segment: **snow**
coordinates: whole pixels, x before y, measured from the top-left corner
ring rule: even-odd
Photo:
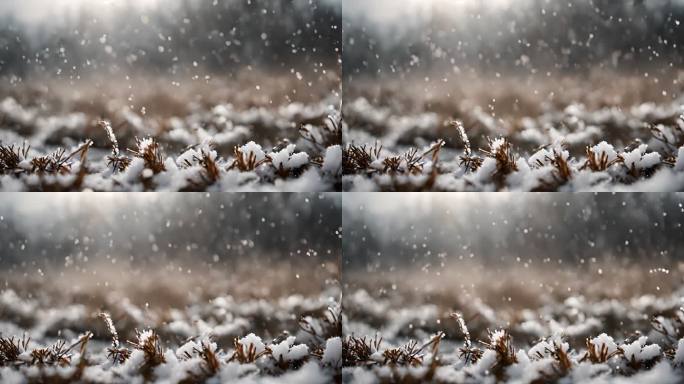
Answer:
[[[342,363],[342,341],[340,337],[332,337],[327,340],[324,352],[321,360],[323,364],[329,365],[333,367],[341,367]]]
[[[559,350],[566,354],[570,367],[569,372],[561,374],[568,382],[588,383],[605,382],[631,382],[637,376],[641,382],[677,382],[683,376],[674,368],[682,357],[676,356],[672,361],[663,353],[664,349],[658,344],[648,344],[648,336],[642,336],[635,340],[618,345],[613,337],[603,333],[588,338],[598,353],[605,352],[607,356],[614,355],[609,362],[597,363],[581,360],[587,350],[582,348],[574,349],[562,333],[556,333],[532,345],[526,352],[523,345],[513,339],[512,346],[520,345],[516,352],[516,362],[505,368],[505,379],[497,379],[492,373],[500,360],[497,350],[485,348],[479,360],[466,364],[459,349],[463,344],[462,340],[457,341],[453,350],[449,341],[443,341],[439,353],[440,365],[436,373],[441,382],[456,383],[505,382],[509,383],[530,382],[544,378],[554,377],[560,373],[555,353]],[[379,333],[385,341],[380,350],[373,353],[369,363],[343,368],[343,377],[349,381],[377,382],[390,378],[397,381],[404,377],[422,378],[431,360],[427,356],[419,367],[390,366],[384,363],[383,351],[395,340],[400,343],[405,343],[405,336],[390,333],[384,326]],[[607,313],[601,304],[588,303],[578,299],[568,301],[563,305],[572,306],[566,310],[546,308],[538,310],[546,316],[565,316],[583,318],[587,315],[583,311],[603,313],[607,316],[620,316],[625,319],[634,314],[637,320],[644,308],[632,308],[630,313],[623,313],[618,307]],[[432,326],[439,315],[434,313],[428,320],[411,322],[419,328],[415,333],[420,334]],[[495,344],[508,336],[502,329],[491,333],[489,344]],[[347,334],[358,334],[362,328],[351,319]],[[358,305],[368,299],[355,299],[353,306],[354,318],[359,319]],[[375,321],[393,316],[389,312],[378,312]],[[633,363],[642,364],[635,372],[628,366]],[[650,303],[648,311],[659,311],[662,307],[654,308]],[[533,319],[539,316],[535,313],[528,313]],[[583,344],[581,335],[576,335],[577,340]],[[679,305],[677,299],[669,305]],[[619,305],[608,301],[605,305]],[[604,323],[599,321],[599,330]],[[485,326],[478,323],[480,330]],[[622,377],[621,370],[627,375]],[[491,319],[495,324],[498,319]],[[578,313],[573,308],[583,312]]]
[[[628,152],[622,155],[624,162],[625,166],[630,169],[633,168],[639,169],[639,164],[644,153],[648,145],[640,145],[639,147],[630,152]]]
[[[529,166],[535,168],[542,166],[547,166],[552,164],[552,161],[557,154],[558,156],[565,161],[570,161],[570,156],[569,151],[563,148],[563,140],[558,140],[551,145],[550,148],[542,148],[531,156],[529,157],[528,162]]]
[[[303,152],[295,153],[294,152],[296,145],[294,144],[290,144],[281,150],[276,152],[272,152],[268,155],[274,168],[279,169],[292,170],[300,168],[305,165],[308,164],[309,160],[308,154]]]
[[[290,156],[290,158],[287,163],[287,169],[296,169],[300,168],[305,165],[309,163],[309,158],[308,154],[303,152],[299,152]]]
[[[178,157],[175,162],[179,168],[183,168],[195,166],[199,166],[202,159],[206,156],[210,160],[215,162],[219,160],[218,152],[214,148],[214,141],[210,138],[206,138],[203,142],[194,148],[190,148]]]
[[[674,370],[668,362],[664,361],[657,364],[650,370],[638,373],[630,377],[622,377],[610,380],[614,383],[624,384],[633,383],[673,384],[680,383],[683,379],[680,373]],[[586,382],[591,382],[591,378],[587,378]]]
[[[613,145],[609,144],[605,141],[603,141],[598,144],[592,147],[592,151],[595,155],[599,159],[605,156],[605,157],[609,163],[617,159],[618,155],[613,146]]]
[[[246,350],[253,348],[256,354],[262,353],[266,347],[262,341],[260,337],[252,333],[251,333],[246,336],[240,339],[239,342]]]
[[[292,102],[279,105],[241,109],[231,104],[218,104],[210,108],[196,107],[187,116],[162,118],[140,115],[124,106],[111,112],[117,119],[126,121],[115,129],[111,120],[89,121],[89,116],[83,113],[53,113],[45,117],[46,111],[23,108],[15,99],[7,98],[0,104],[0,115],[5,114],[5,125],[0,125],[0,137],[3,146],[13,145],[19,149],[24,141],[30,149],[26,158],[21,154],[18,164],[11,163],[11,169],[0,166],[0,190],[173,191],[332,191],[339,188],[341,176],[336,161],[341,158],[341,143],[324,141],[315,145],[305,139],[297,129],[296,121],[306,120],[313,137],[326,141],[334,128],[328,118],[336,114],[337,97],[332,96],[315,103]],[[49,156],[59,148],[67,148],[65,156],[75,150],[74,143],[92,136],[93,140],[82,164],[77,154],[70,158],[60,174],[38,174],[32,162],[35,157]],[[143,167],[139,155],[149,151],[154,142],[166,170]],[[257,167],[238,171],[232,167],[236,147],[247,161],[252,155]],[[270,145],[289,141],[288,145],[269,151]],[[15,133],[13,123],[28,125]],[[87,172],[81,180],[82,165]],[[134,138],[142,138],[136,146]]]
[[[143,350],[133,349],[129,358],[123,364],[114,364],[107,355],[112,333],[116,332],[111,317],[102,317],[103,324],[110,330],[98,339],[90,340],[85,355],[88,362],[82,376],[96,382],[153,382],[158,383],[177,382],[192,379],[193,375],[204,376],[207,371],[201,352],[205,350],[212,351],[219,363],[218,371],[208,376],[208,381],[222,381],[252,383],[298,382],[309,383],[326,383],[332,381],[341,363],[341,339],[337,337],[318,345],[301,334],[290,336],[279,342],[265,343],[263,338],[252,332],[238,339],[245,349],[252,347],[256,354],[264,354],[255,363],[228,362],[232,352],[232,340],[237,335],[253,327],[255,320],[268,314],[276,324],[292,324],[292,314],[309,311],[315,312],[330,304],[330,297],[339,294],[339,289],[322,293],[320,297],[296,295],[283,297],[279,300],[237,300],[231,297],[219,297],[209,303],[198,303],[174,310],[162,317],[176,319],[173,326],[164,327],[160,320],[161,333],[157,333],[151,328],[144,328],[136,342],[143,344],[152,337],[160,337],[159,344],[164,346],[164,362],[154,367],[152,376],[146,381],[140,373],[146,360]],[[46,347],[54,342],[55,330],[59,329],[62,335],[75,335],[66,339],[67,346],[79,339],[72,329],[81,329],[89,318],[82,306],[75,305],[66,307],[46,309],[41,306],[30,311],[33,301],[19,297],[11,290],[3,290],[4,304],[0,303],[2,313],[19,313],[26,309],[26,317],[40,319],[35,326],[22,330],[32,336],[29,348]],[[26,378],[55,373],[67,379],[77,370],[80,359],[78,352],[73,354],[68,365],[61,367],[46,366],[40,367],[30,364],[33,359],[30,351],[24,351],[19,358],[28,364],[1,368],[3,382],[10,378],[26,382]],[[162,316],[148,312],[146,318],[137,319],[135,315],[117,316],[119,323],[125,319],[131,324],[140,324]],[[277,368],[280,359],[287,363],[297,362],[286,369]],[[310,352],[317,347],[324,348],[323,358]],[[122,313],[123,303],[114,302],[116,313]],[[129,312],[141,309],[128,302]],[[232,330],[223,331],[219,328],[233,325]],[[130,348],[129,343],[122,343],[119,347]],[[178,345],[173,340],[187,340]],[[15,336],[21,337],[21,333],[11,332]],[[309,319],[315,323],[317,319]]]
[[[308,346],[304,344],[299,344],[291,347],[289,353],[288,351],[287,357],[288,361],[295,361],[300,360],[307,356],[308,356],[309,352]]]
[[[645,154],[642,158],[639,163],[639,169],[649,169],[654,167],[661,163],[661,156],[659,153],[653,152],[651,153]]]
[[[253,156],[257,162],[261,161],[267,156],[262,149],[261,145],[257,144],[253,141],[251,141],[240,147],[241,151],[246,158]]]
[[[679,366],[684,365],[684,338],[683,338],[678,341],[677,347],[673,361],[674,364]]]
[[[327,174],[335,176],[341,175],[342,169],[342,162],[343,154],[342,149],[340,145],[334,145],[327,148],[323,162],[322,171]]]
[[[201,349],[201,345],[192,340],[189,341],[178,348],[175,353],[178,358],[182,358],[187,355],[188,356],[192,356],[196,355],[196,351]]]
[[[154,330],[144,330],[139,334],[138,339],[138,340],[140,344],[144,344],[155,339],[155,335],[153,331]]]
[[[661,348],[656,344],[646,345],[648,338],[647,336],[642,336],[630,344],[623,344],[620,348],[622,349],[624,356],[627,360],[639,362],[646,362],[655,359],[661,355]]]
[[[153,138],[149,137],[147,137],[142,139],[139,143],[139,150],[142,154],[143,153],[147,151],[152,147],[154,142]]]
[[[37,112],[32,109],[27,109],[21,106],[15,99],[11,97],[6,97],[0,104],[0,114],[7,116],[10,119],[24,125],[29,125],[36,118]]]
[[[466,95],[458,115],[460,124],[454,128],[453,115],[441,110],[427,120],[427,106],[440,101],[431,94],[422,95],[416,88],[416,94],[404,95],[384,82],[372,84],[387,93],[387,98],[371,98],[369,94],[355,90],[343,106],[345,150],[351,146],[374,148],[376,144],[382,148],[378,155],[370,154],[370,166],[343,170],[342,185],[343,191],[428,191],[441,192],[538,191],[574,192],[625,191],[677,191],[683,188],[680,175],[683,171],[679,148],[684,139],[681,104],[682,97],[658,103],[643,103],[627,108],[610,105],[599,106],[584,100],[571,101],[566,106],[545,104],[531,116],[500,116],[473,105],[472,95]],[[419,149],[441,138],[447,140],[435,164],[419,173],[409,176],[387,172],[383,161],[392,157],[402,157],[412,149]],[[498,170],[494,158],[485,155],[480,148],[494,153],[505,141],[509,142],[518,168],[507,174],[494,175]],[[466,168],[466,158],[480,159],[483,165]],[[470,152],[464,150],[464,141],[473,147]],[[430,172],[437,169],[437,175],[433,183]],[[597,163],[587,164],[590,157]],[[490,145],[486,138],[494,138]]]
[[[675,171],[680,172],[684,172],[684,146],[683,146],[678,149],[678,154],[675,166]]]
[[[117,139],[115,135],[111,126],[111,123],[108,121],[102,121],[103,126],[106,132],[108,138],[112,144],[112,152],[114,156],[118,156],[119,154],[119,148]]]
[[[556,334],[544,340],[542,340],[530,348],[527,353],[529,359],[534,360],[541,360],[551,358],[553,353],[557,347],[566,353],[570,353],[570,346],[568,342],[564,341],[561,333],[556,333]]]
[[[492,152],[495,152],[499,150],[503,147],[506,142],[506,139],[504,138],[497,138],[493,140],[491,144],[491,148]]]
[[[347,316],[343,330],[346,337],[369,340],[383,339],[380,347],[368,346],[367,357],[358,360],[352,355],[343,368],[344,381],[397,382],[408,380],[450,383],[525,383],[539,381],[591,383],[631,382],[635,376],[646,382],[676,382],[684,379],[680,366],[684,365],[684,340],[674,341],[679,335],[684,312],[680,309],[684,288],[678,278],[671,279],[669,265],[678,265],[676,256],[661,259],[662,266],[650,270],[622,246],[618,257],[626,264],[614,263],[615,257],[594,255],[616,248],[625,239],[608,240],[606,235],[595,237],[592,227],[601,225],[609,214],[614,229],[624,226],[635,231],[660,232],[665,220],[673,220],[676,228],[681,208],[681,196],[660,200],[655,208],[649,198],[618,194],[616,200],[600,194],[590,198],[552,197],[542,205],[539,197],[531,197],[532,206],[546,217],[532,219],[524,199],[438,198],[426,209],[422,199],[413,201],[385,197],[357,199],[349,208],[348,223],[353,223],[352,242],[359,242],[367,257],[347,272],[349,287],[342,299]],[[422,361],[413,365],[388,363],[386,357],[392,348],[407,348],[413,340],[421,347],[428,336],[437,332],[447,333],[439,346],[437,368],[432,372],[432,349],[425,348]],[[581,263],[573,258],[574,250],[562,257],[553,245],[573,246],[575,241],[586,252]],[[516,361],[502,357],[502,350],[487,345],[508,344],[509,337]],[[544,251],[538,256],[528,250],[533,243],[556,250],[548,259]],[[425,223],[436,216],[443,218],[438,230],[429,226],[422,232],[416,223]],[[512,237],[520,236],[521,253],[529,255],[518,261],[510,260],[517,250]],[[673,249],[677,246],[659,236],[655,240],[662,249]],[[465,358],[470,347],[483,354],[480,358]],[[486,211],[463,208],[474,202],[476,206],[487,205]],[[471,344],[467,343],[460,323],[466,323]],[[563,235],[566,229],[586,226],[584,230]],[[463,245],[476,233],[480,236],[475,244]],[[650,246],[631,245],[645,252]],[[382,246],[362,240],[371,237]],[[644,219],[635,223],[633,214]],[[587,235],[592,241],[583,248]],[[450,315],[456,309],[461,317]],[[412,217],[407,223],[399,218]],[[428,252],[445,252],[438,256]],[[600,274],[594,263],[602,267]]]
[[[661,163],[661,156],[656,152],[646,153],[648,146],[649,145],[643,144],[637,148],[629,152],[622,154],[623,161],[625,166],[629,169],[643,170],[652,168],[657,165]]]
[[[281,360],[286,362],[293,361],[301,360],[309,354],[308,346],[304,344],[300,344],[294,345],[296,337],[290,336],[278,344],[273,344],[269,346],[273,358],[277,361]]]
[[[298,370],[286,373],[279,377],[275,378],[267,378],[255,380],[238,380],[237,383],[262,383],[267,384],[290,383],[317,384],[325,384],[330,382],[333,378],[317,364],[314,362],[310,362],[305,364]]]
[[[591,342],[595,347],[597,351],[605,350],[609,356],[617,350],[618,346],[614,341],[612,337],[602,332],[601,334],[591,340]]]

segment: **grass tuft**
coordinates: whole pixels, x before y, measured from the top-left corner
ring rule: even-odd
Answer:
[[[258,160],[255,154],[251,152],[245,154],[240,147],[236,146],[233,151],[234,159],[228,169],[237,169],[242,172],[246,172],[253,171],[259,166],[269,160],[266,158]]]
[[[28,158],[28,154],[31,147],[25,143],[21,146],[9,145],[10,146],[0,145],[0,172],[5,173],[18,170],[20,164],[23,160]]]

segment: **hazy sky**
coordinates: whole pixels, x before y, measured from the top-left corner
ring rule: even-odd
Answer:
[[[353,18],[362,16],[374,22],[391,23],[393,28],[409,24],[418,18],[428,16],[432,9],[440,13],[451,12],[455,19],[459,16],[473,16],[463,12],[469,10],[485,10],[489,12],[505,11],[511,7],[517,7],[529,0],[369,0],[344,0],[343,12],[345,18]],[[645,4],[649,7],[656,8],[669,1],[684,5],[684,0],[648,0]],[[623,2],[632,0],[619,0]]]
[[[359,16],[363,16],[371,21],[385,23],[391,23],[393,27],[399,27],[403,25],[410,24],[411,20],[415,20],[424,17],[428,17],[433,10],[440,12],[451,12],[456,16],[463,13],[464,10],[473,9],[486,5],[488,11],[499,11],[514,3],[514,0],[399,0],[374,0],[370,1],[366,0],[344,0],[343,12],[345,18],[354,18]]]
[[[345,17],[353,17],[362,15],[374,21],[406,24],[420,15],[427,15],[431,7],[436,7],[441,13],[447,10],[458,11],[470,7],[478,7],[485,3],[488,10],[503,10],[517,2],[512,0],[353,0],[314,0],[324,2],[335,2],[344,1],[343,10]],[[102,15],[122,5],[133,4],[143,8],[154,8],[160,4],[162,0],[53,0],[49,1],[41,0],[0,0],[0,17],[9,14],[13,14],[23,21],[34,22],[42,22],[60,17],[67,11],[74,11],[83,5],[95,11],[100,9]],[[648,0],[647,5],[654,7],[667,0]],[[674,2],[684,4],[684,0],[674,0]],[[201,0],[208,2],[212,0]],[[222,2],[227,0],[217,0]]]
[[[0,16],[12,15],[24,22],[33,23],[41,23],[49,21],[60,21],[65,14],[73,14],[78,11],[80,7],[86,7],[91,10],[95,11],[102,16],[124,5],[133,4],[138,6],[142,9],[150,9],[155,7],[160,0],[137,0],[133,1],[127,0],[53,0],[49,1],[41,0],[0,0]]]
[[[140,9],[153,11],[161,4],[166,5],[179,2],[172,0],[0,0],[0,18],[6,15],[13,15],[22,21],[32,23],[43,23],[49,21],[60,21],[65,14],[77,12],[81,7],[85,7],[104,18],[109,13],[118,8],[134,5]],[[220,3],[224,3],[230,1],[247,1],[245,0],[193,0],[209,6],[215,2]],[[343,0],[312,0],[325,3],[338,3]]]
[[[417,193],[413,194],[346,194],[343,199],[344,255],[352,263],[362,263],[384,259],[394,263],[411,262],[434,262],[440,253],[452,258],[470,254],[480,260],[514,260],[519,257],[541,260],[545,258],[579,261],[593,257],[615,256],[626,260],[637,257],[662,260],[680,257],[676,250],[681,247],[681,229],[684,222],[684,194],[585,194],[563,193],[536,194],[498,193],[458,193],[436,194]]]

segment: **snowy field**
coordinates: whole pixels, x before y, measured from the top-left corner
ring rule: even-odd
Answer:
[[[330,383],[340,377],[341,355],[341,295],[339,261],[339,197],[334,194],[238,193],[105,193],[101,194],[43,193],[7,193],[0,202],[0,383],[135,383],[148,382],[169,383],[238,382]]]
[[[682,264],[648,271],[640,268],[596,265],[583,269],[573,267],[541,269],[514,267],[473,273],[472,266],[458,265],[441,269],[437,275],[434,271],[401,269],[380,279],[358,272],[344,296],[344,358],[343,381],[370,383],[395,382],[476,383],[526,383],[549,382],[572,383],[677,383],[684,380],[684,327]]]
[[[0,189],[7,191],[332,191],[340,190],[342,150],[338,95],[321,91],[301,102],[289,101],[287,93],[299,87],[302,92],[306,90],[293,75],[270,79],[261,87],[258,82],[259,74],[238,81],[214,80],[185,85],[183,89],[164,83],[164,79],[129,79],[129,83],[141,88],[135,95],[146,106],[133,110],[126,101],[126,87],[116,84],[100,85],[101,92],[85,89],[48,93],[48,87],[71,87],[66,82],[49,82],[49,86],[26,85],[10,89],[0,102]],[[333,87],[335,75],[327,78],[329,86]],[[203,94],[203,99],[195,100],[196,94]],[[229,93],[235,87],[242,91]],[[263,94],[253,90],[263,88]]]
[[[133,2],[74,0],[48,3],[34,1],[0,4],[0,17],[5,21],[0,28],[0,78],[0,191],[340,191],[341,185],[342,133],[341,129],[340,42],[341,1],[198,0],[148,0]]]
[[[578,0],[573,2],[532,0],[441,0],[407,1],[404,7],[396,7],[391,0],[347,0],[344,17],[345,58],[343,62],[345,163],[343,167],[343,191],[684,191],[684,122],[682,26],[684,2],[663,0],[641,1]]]
[[[567,76],[540,81],[523,77],[463,76],[444,84],[424,83],[419,79],[409,77],[401,81],[386,81],[381,84],[360,80],[345,93],[343,190],[352,191],[678,191],[684,188],[684,99],[676,97],[683,73],[667,72],[655,83],[649,78],[598,71],[590,76]]]
[[[343,252],[346,262],[343,277],[343,381],[348,383],[425,382],[448,383],[676,383],[684,381],[684,263],[679,252],[684,211],[681,193],[616,194],[558,193],[520,194],[480,193],[417,193],[377,194],[352,194],[344,199],[343,218],[345,237]]]
[[[5,284],[0,294],[0,376],[5,383],[41,382],[127,383],[136,382],[230,382],[243,383],[264,382],[330,383],[339,376],[341,360],[339,286],[333,283],[321,290],[314,282],[293,284],[274,271],[266,271],[258,275],[246,271],[235,271],[235,278],[227,278],[227,271],[171,270],[129,272],[109,266],[111,279],[64,272],[60,277],[39,271],[39,275],[2,276]]]

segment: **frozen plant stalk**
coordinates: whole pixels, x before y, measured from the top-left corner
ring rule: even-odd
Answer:
[[[99,122],[99,125],[103,127],[109,139],[112,146],[112,155],[116,157],[118,157],[120,153],[117,139],[114,133],[111,124],[107,121],[103,120]]]
[[[98,315],[103,319],[103,320],[112,338],[112,347],[115,348],[119,348],[119,344],[120,345],[117,331],[109,314],[105,312],[103,312]]]

